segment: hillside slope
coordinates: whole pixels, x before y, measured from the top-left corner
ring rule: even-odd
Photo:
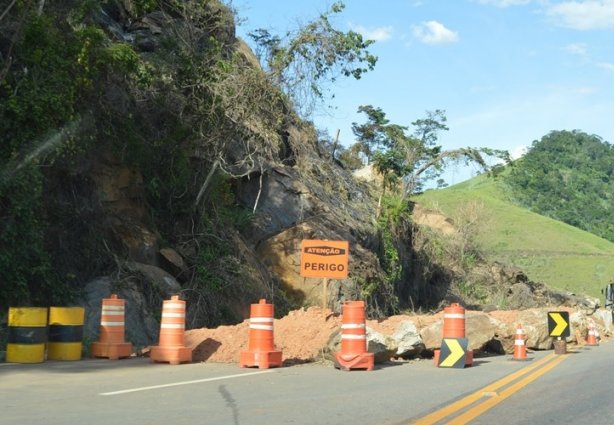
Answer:
[[[442,190],[430,190],[415,198],[415,201],[430,209],[441,212],[455,221],[461,210],[472,204],[482,224],[476,238],[477,245],[487,259],[521,268],[531,280],[542,282],[553,288],[601,298],[600,291],[614,275],[614,244],[597,236],[561,222],[534,213],[514,205],[507,200],[507,189],[502,181],[480,176]]]

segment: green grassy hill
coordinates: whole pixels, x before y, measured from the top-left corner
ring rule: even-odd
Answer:
[[[504,183],[481,175],[468,181],[440,190],[430,190],[412,199],[428,208],[436,210],[453,219],[457,216],[458,212],[472,202],[480,206],[480,219],[483,223],[476,239],[477,244],[487,259],[516,266],[524,271],[531,280],[542,282],[553,288],[596,297],[602,299],[601,290],[614,276],[614,244],[597,236],[566,224],[531,212],[516,206],[509,202]]]

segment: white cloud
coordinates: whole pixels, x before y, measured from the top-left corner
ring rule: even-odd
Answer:
[[[370,29],[360,25],[354,25],[350,24],[351,29],[356,32],[362,35],[365,39],[377,41],[384,41],[390,39],[392,35],[393,31],[393,26],[387,26]]]
[[[586,56],[587,54],[587,45],[584,43],[571,43],[564,47],[564,50],[571,54],[581,56]]]
[[[598,66],[606,71],[614,73],[614,64],[610,63],[599,63]]]
[[[573,91],[573,93],[580,95],[589,95],[593,94],[597,92],[596,88],[588,86],[584,86],[580,87],[576,87]]]
[[[480,4],[491,5],[502,8],[507,8],[505,7],[511,6],[522,5],[530,3],[531,0],[478,0]]]
[[[528,146],[526,145],[519,145],[514,147],[509,151],[511,159],[514,160],[520,158],[526,154],[528,150]]]
[[[427,21],[413,27],[413,32],[414,36],[424,43],[429,44],[435,44],[452,43],[457,42],[459,38],[457,32],[452,31],[444,26],[444,25],[436,21]]]
[[[585,1],[567,1],[551,6],[546,13],[560,25],[566,27],[579,30],[604,29],[614,29],[614,0],[589,0]]]

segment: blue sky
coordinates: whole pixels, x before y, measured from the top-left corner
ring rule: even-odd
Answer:
[[[317,113],[313,118],[316,125],[333,135],[340,128],[340,140],[346,146],[353,143],[352,122],[364,123],[364,116],[356,112],[359,106],[368,104],[382,108],[393,123],[405,125],[425,116],[425,110],[445,109],[450,130],[440,136],[440,142],[445,149],[467,146],[506,149],[516,156],[524,148],[553,130],[580,130],[600,136],[609,143],[614,143],[614,0],[561,1],[545,0],[345,0],[346,9],[334,19],[335,26],[343,31],[351,29],[377,41],[369,50],[379,58],[376,68],[359,80],[342,80],[333,87],[335,98],[330,104],[335,108]],[[231,2],[244,20],[238,29],[240,37],[257,28],[264,28],[281,35],[325,11],[332,2],[323,0],[297,1],[235,0]],[[458,166],[447,173],[448,183],[456,183],[472,176],[478,170]]]

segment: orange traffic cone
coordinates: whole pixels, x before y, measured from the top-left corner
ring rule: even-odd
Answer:
[[[374,366],[374,354],[367,351],[366,329],[365,318],[365,306],[363,301],[350,301],[343,304],[342,309],[341,342],[341,351],[335,354],[335,362],[337,367],[343,370],[360,369],[373,370]]]
[[[150,357],[153,362],[167,362],[172,365],[176,365],[182,363],[188,363],[192,361],[192,348],[185,346],[185,314],[186,302],[180,299],[175,295],[169,300],[163,301],[163,308],[162,312],[159,345],[151,348]]]
[[[525,332],[521,324],[518,324],[517,327],[515,341],[514,350],[512,360],[518,360],[522,361],[527,360],[527,356],[525,340]]]
[[[102,306],[99,341],[95,342],[91,344],[91,353],[92,357],[108,358],[112,360],[129,357],[132,352],[132,344],[124,341],[125,327],[125,300],[119,299],[116,294],[112,294],[110,298],[102,300]]]
[[[594,322],[590,321],[589,324],[588,337],[587,335],[586,345],[589,346],[598,346],[599,344],[597,338],[597,331],[596,331]]]
[[[267,304],[265,299],[260,299],[258,304],[251,304],[249,326],[249,335],[248,350],[240,353],[239,367],[257,367],[265,369],[272,367],[278,367],[282,365],[282,352],[275,350],[273,329],[274,315],[274,306],[271,304]]]

